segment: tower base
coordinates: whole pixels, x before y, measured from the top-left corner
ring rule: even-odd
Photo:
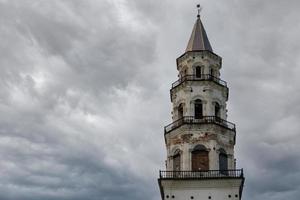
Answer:
[[[160,172],[160,178],[158,179],[161,196],[163,200],[173,199],[182,200],[187,200],[191,199],[200,200],[205,200],[209,199],[216,200],[240,200],[242,196],[244,181],[245,180],[242,173],[240,176],[230,176],[231,174],[220,176],[207,176],[208,173],[211,174],[210,171],[202,172],[189,172],[191,175],[187,176],[188,172],[186,172],[182,175],[183,172],[173,172],[171,177],[169,173],[168,176],[164,176],[167,172]]]

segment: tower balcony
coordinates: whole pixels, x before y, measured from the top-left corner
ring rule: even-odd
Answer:
[[[172,84],[172,89],[180,85],[181,84],[186,81],[212,81],[224,87],[227,87],[227,82],[210,74],[202,74],[198,76],[194,75],[186,75],[182,77],[173,83]]]
[[[243,171],[243,169],[235,169],[231,170],[216,170],[196,171],[160,171],[159,174],[159,178],[162,179],[217,179],[222,178],[220,179],[229,178],[244,178]]]
[[[172,87],[170,91],[171,95],[171,102],[172,100],[172,95],[175,89],[181,85],[187,82],[192,81],[210,81],[220,86],[225,88],[227,91],[227,95],[228,95],[228,91],[227,82],[210,74],[200,74],[199,76],[193,75],[186,75],[182,77],[173,83],[172,82]],[[228,96],[226,97],[228,98]]]
[[[188,124],[215,124],[222,127],[230,130],[235,132],[236,130],[235,124],[232,123],[220,118],[221,117],[211,116],[203,116],[200,118],[196,118],[193,116],[185,116],[164,127],[164,133],[166,134],[178,128],[183,125]]]

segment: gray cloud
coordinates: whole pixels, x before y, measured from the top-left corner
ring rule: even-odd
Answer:
[[[175,58],[183,53],[195,19],[194,5],[199,2],[174,1],[170,2],[150,1],[48,1],[0,1],[0,111],[0,199],[6,200],[13,199],[107,199],[160,199],[156,180],[158,170],[164,167],[165,152],[162,127],[170,121],[169,86],[176,78]],[[244,199],[298,199],[299,193],[299,124],[299,57],[299,18],[297,1],[255,1],[250,2],[240,1],[219,2],[203,1],[202,19],[215,52],[223,57],[222,78],[228,82],[230,87],[229,110],[229,119],[238,125],[236,155],[239,166],[245,168],[246,180]]]

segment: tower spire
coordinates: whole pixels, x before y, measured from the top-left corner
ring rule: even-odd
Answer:
[[[210,43],[200,17],[200,13],[202,9],[202,8],[199,3],[197,6],[198,10],[197,19],[192,31],[187,47],[185,52],[192,51],[207,50],[213,52],[213,50]]]

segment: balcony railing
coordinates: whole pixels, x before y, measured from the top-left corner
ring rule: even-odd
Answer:
[[[227,83],[224,81],[210,74],[200,74],[200,76],[192,75],[186,75],[173,83],[172,85],[172,89],[180,85],[181,84],[186,81],[212,81],[222,86],[227,87]]]
[[[159,174],[159,178],[162,179],[208,179],[227,178],[244,178],[243,171],[243,169],[237,169],[233,170],[218,170],[198,171],[160,171]]]
[[[205,116],[198,118],[193,117],[195,116],[185,116],[164,127],[164,130],[165,134],[166,134],[179,127],[185,124],[215,124],[221,126],[230,130],[235,131],[235,124],[232,123],[220,118],[221,117],[211,116]]]

